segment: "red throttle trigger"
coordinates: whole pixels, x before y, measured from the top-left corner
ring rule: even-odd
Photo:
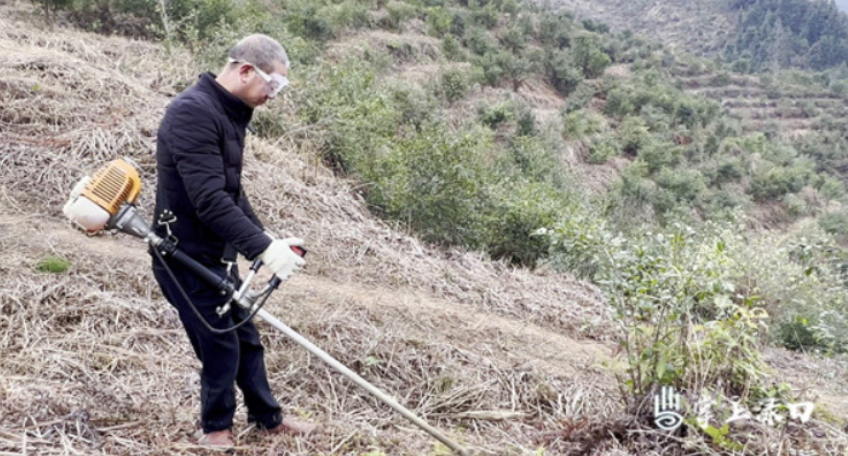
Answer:
[[[305,256],[307,252],[304,248],[297,246],[290,246],[291,250],[298,255],[298,256],[303,257]]]

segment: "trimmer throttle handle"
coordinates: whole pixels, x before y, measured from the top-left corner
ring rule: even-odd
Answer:
[[[302,257],[306,256],[307,250],[302,247],[296,246],[290,246],[293,252]],[[282,281],[280,278],[275,275],[269,283],[272,289],[277,289]]]

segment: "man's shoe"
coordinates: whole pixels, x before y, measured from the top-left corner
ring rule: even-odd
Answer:
[[[308,423],[299,421],[286,417],[282,421],[278,426],[269,429],[265,429],[265,432],[276,435],[284,434],[296,436],[305,436],[314,433],[318,428],[319,426]]]
[[[231,429],[227,429],[208,433],[204,433],[200,438],[198,443],[201,445],[214,447],[224,449],[229,449],[234,447],[233,435]]]

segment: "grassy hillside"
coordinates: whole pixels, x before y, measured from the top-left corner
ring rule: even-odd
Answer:
[[[256,112],[247,175],[252,192],[282,195],[258,200],[261,218],[310,240],[318,253],[300,290],[285,296],[311,303],[291,312],[301,328],[359,370],[371,374],[422,412],[494,454],[655,452],[734,454],[741,446],[756,454],[774,446],[839,455],[846,446],[838,415],[846,398],[842,383],[826,384],[821,395],[796,388],[813,380],[791,369],[781,346],[835,357],[824,361],[797,354],[842,381],[848,333],[846,279],[846,152],[838,71],[813,75],[792,71],[755,76],[562,12],[510,1],[232,2],[169,2],[164,15],[149,3],[79,2],[59,18],[104,32],[125,32],[159,42],[130,41],[72,32],[50,33],[16,22],[7,26],[2,85],[3,166],[12,176],[2,186],[8,226],[38,214],[54,247],[40,248],[10,230],[5,241],[31,269],[16,276],[20,287],[3,304],[10,329],[31,320],[42,323],[35,341],[54,331],[69,335],[58,351],[74,360],[55,368],[39,364],[26,351],[6,364],[15,398],[12,420],[47,422],[56,414],[81,423],[65,393],[47,397],[47,407],[30,413],[23,404],[37,391],[21,386],[34,377],[122,383],[161,409],[185,409],[190,388],[174,404],[127,378],[136,370],[115,371],[125,352],[97,357],[80,348],[81,331],[92,328],[99,338],[131,332],[125,319],[98,323],[97,316],[110,311],[98,286],[125,303],[159,298],[144,280],[146,263],[135,259],[113,276],[99,274],[84,242],[59,237],[58,208],[75,177],[116,155],[134,156],[152,181],[151,147],[157,120],[168,98],[191,83],[199,69],[217,69],[225,49],[244,33],[262,31],[281,39],[293,57],[292,88],[282,100]],[[277,365],[307,366],[274,379],[276,386],[296,393],[297,409],[335,423],[332,436],[298,449],[301,454],[440,454],[412,431],[393,441],[392,427],[349,387],[300,356],[284,354]],[[722,430],[725,407],[710,428],[688,424],[686,442],[657,434],[650,401],[660,385],[675,386],[693,404],[702,390],[758,408],[762,399],[819,401],[814,422],[775,428],[757,422]],[[154,448],[175,454],[172,442],[191,433],[191,416],[173,415],[107,442],[104,453]],[[129,318],[141,328],[163,319],[171,326],[116,348],[147,353],[179,344],[179,329],[165,309],[152,316],[137,309]],[[48,255],[67,256],[76,267],[52,290],[38,261]],[[148,385],[157,371],[172,371],[170,382],[189,382],[191,372],[169,359],[141,371]],[[95,406],[89,390],[85,407],[96,411],[95,437],[124,421]],[[92,303],[92,311],[69,305],[67,316],[50,321],[48,304]],[[565,386],[587,367],[592,394]],[[49,428],[44,448],[58,452],[64,428]],[[15,306],[26,299],[44,304],[26,312]],[[141,409],[127,401],[125,415],[137,419]],[[124,280],[135,284],[128,290],[102,285]],[[291,351],[284,341],[272,339],[274,352]],[[504,422],[471,418],[483,416],[511,416]],[[101,252],[119,265],[126,256]],[[653,437],[645,439],[625,430],[641,429]],[[578,338],[594,338],[585,352]],[[538,370],[525,375],[525,359]],[[618,356],[602,365],[613,346]]]

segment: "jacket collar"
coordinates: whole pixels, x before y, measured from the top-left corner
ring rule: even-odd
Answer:
[[[198,88],[213,95],[221,104],[229,117],[233,120],[239,123],[248,124],[252,116],[253,110],[241,100],[223,87],[215,80],[216,75],[210,72],[201,74],[198,84]]]

